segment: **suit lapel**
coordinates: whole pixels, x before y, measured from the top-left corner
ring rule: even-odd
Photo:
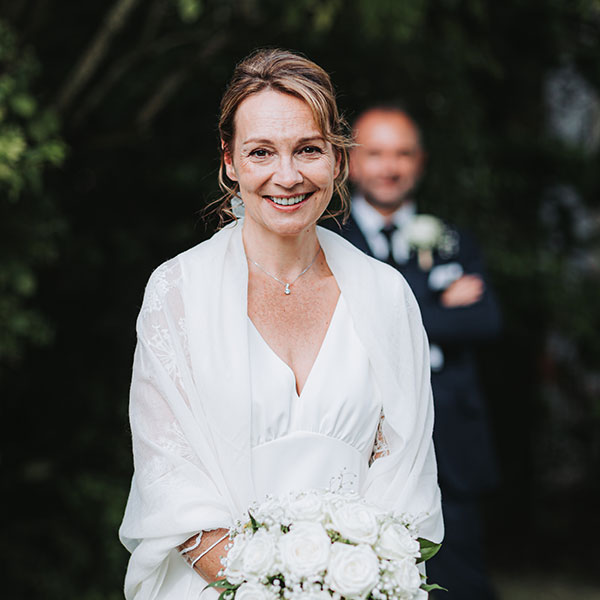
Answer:
[[[358,226],[352,215],[350,215],[346,223],[340,228],[334,224],[331,228],[331,230],[341,235],[356,247],[370,256],[374,255],[364,235]]]

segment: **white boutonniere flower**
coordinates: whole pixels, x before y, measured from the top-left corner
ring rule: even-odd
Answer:
[[[420,214],[414,216],[406,229],[406,238],[410,248],[415,249],[417,253],[418,262],[421,269],[427,271],[431,269],[433,265],[433,252],[436,251],[444,258],[448,258],[458,251],[458,235],[455,231],[450,229],[444,224],[442,220],[432,215],[424,214]]]

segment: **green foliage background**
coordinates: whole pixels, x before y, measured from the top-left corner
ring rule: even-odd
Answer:
[[[5,427],[5,542],[2,559],[8,570],[8,597],[87,600],[119,598],[127,556],[116,537],[131,474],[127,397],[136,316],[146,279],[160,262],[208,237],[214,226],[200,211],[218,196],[216,118],[219,99],[235,63],[257,46],[278,45],[304,52],[332,74],[343,110],[350,119],[367,103],[402,99],[412,107],[424,129],[429,158],[428,174],[419,194],[421,207],[471,229],[484,245],[492,278],[503,303],[506,325],[502,341],[482,352],[482,375],[489,396],[504,475],[503,487],[490,498],[490,552],[494,570],[532,569],[581,574],[587,559],[568,550],[566,541],[585,519],[588,539],[600,533],[597,514],[600,417],[599,176],[598,151],[564,143],[547,134],[543,88],[549,71],[572,64],[596,90],[600,90],[600,3],[596,0],[505,0],[146,0],[63,2],[55,0],[1,1],[0,40],[0,367]],[[569,212],[559,211],[550,225],[542,218],[549,193],[560,185],[576,191],[589,225],[586,235],[577,230]],[[538,552],[514,562],[514,537],[543,540]]]

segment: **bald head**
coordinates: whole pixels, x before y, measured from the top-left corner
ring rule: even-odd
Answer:
[[[366,111],[359,116],[354,126],[354,134],[356,145],[351,151],[350,168],[350,178],[369,203],[386,216],[398,209],[410,196],[422,175],[425,157],[418,128],[408,115],[397,109],[374,108]]]

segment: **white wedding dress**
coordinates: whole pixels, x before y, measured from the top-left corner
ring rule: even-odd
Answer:
[[[315,489],[350,490],[361,492],[376,445],[378,453],[385,454],[386,450],[380,433],[377,441],[378,425],[381,421],[382,405],[375,384],[367,354],[356,333],[344,297],[340,295],[325,337],[300,395],[297,393],[295,376],[291,368],[274,352],[248,317],[248,341],[250,364],[251,402],[251,463],[255,498],[261,502],[267,495],[276,496],[289,492]],[[171,588],[170,595],[176,596],[185,567],[172,565],[171,575],[163,584],[163,589]],[[217,598],[217,593],[213,589],[202,594],[208,600]],[[201,589],[206,585],[198,575],[195,584]],[[173,563],[184,559],[173,555]]]
[[[352,489],[359,492],[367,474],[382,408],[367,355],[354,329],[344,297],[340,295],[326,335],[300,395],[297,394],[294,372],[268,345],[249,318],[248,320],[252,401],[251,435],[252,469],[256,498],[262,500],[267,494],[280,495],[292,490],[325,489]]]
[[[250,321],[247,312],[248,268],[239,224],[222,229],[210,239],[164,263],[150,277],[136,326],[138,339],[134,360],[130,399],[130,411],[135,471],[119,537],[132,554],[124,584],[127,600],[194,600],[206,585],[176,549],[198,531],[229,527],[246,513],[252,501],[298,489],[352,487],[384,509],[415,515],[421,536],[440,541],[443,531],[432,437],[433,415],[427,342],[415,298],[397,271],[368,257],[331,232],[317,228],[320,244],[341,292],[329,329],[301,394],[297,395],[293,371],[277,357]],[[369,465],[376,437],[385,439],[386,446]],[[217,597],[213,589],[203,593],[204,600]]]

